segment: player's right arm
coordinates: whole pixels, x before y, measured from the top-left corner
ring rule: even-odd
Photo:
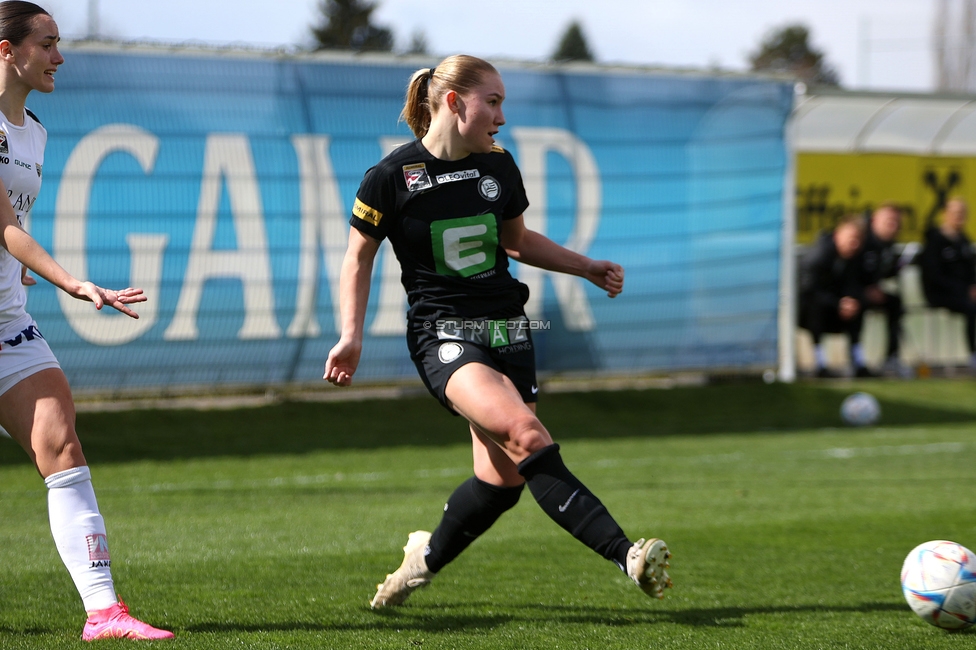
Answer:
[[[341,332],[340,339],[330,352],[325,367],[324,379],[338,386],[349,386],[359,363],[362,346],[365,316],[367,307],[373,263],[381,242],[355,228],[350,228],[348,247],[342,263],[339,286]]]

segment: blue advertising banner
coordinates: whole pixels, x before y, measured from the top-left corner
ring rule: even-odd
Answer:
[[[149,297],[137,322],[72,299],[43,282],[29,290],[28,306],[76,389],[168,388],[204,384],[271,385],[320,379],[327,354],[337,338],[339,270],[347,239],[349,215],[362,174],[388,151],[413,137],[398,119],[407,80],[416,67],[393,59],[314,58],[139,50],[68,50],[53,95],[31,95],[29,105],[49,131],[42,188],[28,224],[31,232],[71,273],[109,287],[141,286]],[[531,204],[525,215],[528,226],[585,255],[617,261],[626,267],[626,291],[614,301],[578,278],[554,275],[512,262],[514,273],[532,289],[527,315],[541,324],[534,334],[540,371],[634,372],[771,366],[776,364],[778,288],[786,149],[783,132],[792,104],[792,86],[769,80],[592,68],[585,71],[502,64],[507,122],[497,139],[520,164]],[[406,302],[396,260],[385,242],[375,267],[359,382],[414,378],[404,339]]]

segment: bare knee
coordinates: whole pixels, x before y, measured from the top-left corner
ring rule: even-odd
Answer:
[[[52,474],[86,464],[75,428],[75,411],[69,385],[61,369],[47,368],[25,377],[0,396],[0,412],[3,426],[28,454],[42,476],[46,478]]]
[[[552,438],[539,419],[533,414],[529,413],[516,419],[510,428],[507,438],[506,451],[511,458],[517,463],[543,448],[552,444]]]
[[[56,473],[87,464],[82,449],[81,444],[73,427],[68,429],[54,430],[49,429],[33,432],[31,438],[31,454],[39,473],[44,478]]]

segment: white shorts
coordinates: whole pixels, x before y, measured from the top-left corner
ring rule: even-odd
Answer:
[[[22,380],[40,371],[51,368],[60,368],[58,361],[33,322],[31,325],[14,337],[0,342],[0,396]]]

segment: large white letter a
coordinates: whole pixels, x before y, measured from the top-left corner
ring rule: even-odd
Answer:
[[[208,135],[197,217],[184,283],[172,322],[163,335],[165,340],[192,340],[198,337],[196,321],[205,281],[209,278],[239,277],[243,285],[245,317],[237,336],[241,339],[258,339],[277,338],[282,334],[275,318],[271,270],[262,205],[251,150],[246,136],[241,134]],[[231,251],[213,249],[222,184],[225,178],[239,249]]]

